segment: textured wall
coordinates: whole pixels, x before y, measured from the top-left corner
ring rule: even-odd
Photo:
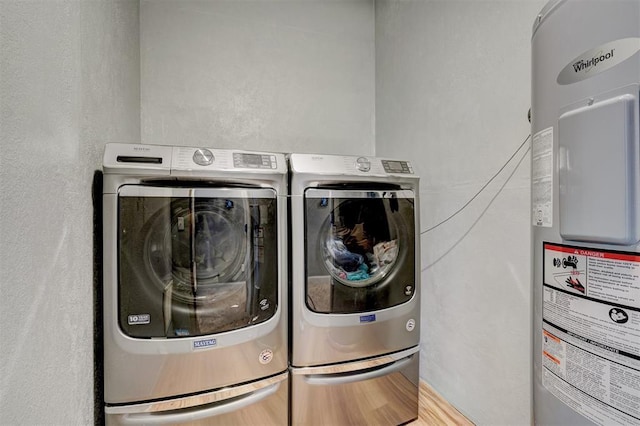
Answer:
[[[374,150],[374,10],[372,0],[266,1],[187,1],[141,0],[141,96],[142,140],[146,143],[252,149],[288,152],[323,152],[353,154],[372,154]]]
[[[376,2],[376,154],[410,158],[421,177],[421,218],[423,231],[437,224],[466,203],[510,157],[530,131],[527,116],[530,100],[530,39],[533,20],[546,1],[380,1]],[[525,153],[525,147],[498,177],[461,213],[446,223],[422,236],[423,297],[421,375],[459,409],[477,424],[506,425],[529,425],[531,420],[530,379],[530,218],[529,159],[527,155],[505,187],[500,189]]]
[[[94,314],[93,221],[92,186],[94,171],[100,168],[104,142],[135,142],[140,138],[138,11],[138,1],[27,1],[0,1],[0,183],[0,349],[0,425],[51,425],[92,424],[94,420],[94,359],[93,336]]]
[[[377,1],[375,63],[372,1],[299,1],[259,2],[142,0],[139,50],[138,1],[0,0],[0,20],[0,246],[0,424],[90,424],[93,420],[93,242],[91,188],[94,170],[99,169],[104,142],[136,142],[199,145],[287,151],[379,154],[412,159],[422,179],[422,229],[432,226],[466,202],[506,160],[530,130],[524,118],[529,105],[529,41],[532,22],[545,1]],[[483,211],[516,164],[512,164],[465,212],[423,237],[423,327],[422,376],[478,424],[529,424],[529,195],[528,158],[487,211]],[[374,147],[374,114],[377,107],[377,142]],[[142,76],[142,108],[140,102],[140,72]]]

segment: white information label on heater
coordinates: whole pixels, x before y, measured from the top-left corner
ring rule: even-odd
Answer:
[[[532,140],[532,226],[552,227],[553,202],[553,126],[534,134]]]
[[[636,253],[594,249],[549,243],[544,243],[544,260],[542,348],[542,383],[545,388],[563,402],[596,424],[605,425],[640,425],[640,254]]]

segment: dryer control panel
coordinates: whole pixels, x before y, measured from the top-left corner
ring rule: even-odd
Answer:
[[[405,160],[398,160],[386,158],[359,156],[361,157],[323,154],[308,154],[294,153],[289,156],[289,163],[293,172],[298,173],[316,173],[322,175],[326,175],[335,174],[339,175],[388,177],[391,175],[400,175],[404,178],[418,179],[410,162]]]

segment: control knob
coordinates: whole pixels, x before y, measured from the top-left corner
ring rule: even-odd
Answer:
[[[193,155],[193,161],[197,164],[203,166],[207,166],[213,163],[215,159],[214,155],[210,150],[206,149],[197,149]]]
[[[370,171],[371,165],[370,161],[365,157],[358,157],[356,161],[356,169],[362,172],[366,172]]]

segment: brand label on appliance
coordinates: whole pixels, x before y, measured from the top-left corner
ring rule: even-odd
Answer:
[[[360,319],[360,323],[364,323],[375,322],[376,320],[376,315],[374,314],[369,314],[371,315],[366,315],[360,316],[359,321]]]
[[[217,341],[214,337],[209,339],[197,340],[193,342],[193,348],[196,349],[201,349],[215,346],[217,345]]]
[[[557,78],[557,83],[561,85],[566,85],[587,79],[615,66],[635,55],[640,49],[640,38],[634,37],[612,41],[589,50],[583,53],[571,61],[559,74]]]
[[[131,325],[138,325],[149,324],[150,322],[150,314],[138,314],[136,315],[129,315],[128,318],[128,324]]]

